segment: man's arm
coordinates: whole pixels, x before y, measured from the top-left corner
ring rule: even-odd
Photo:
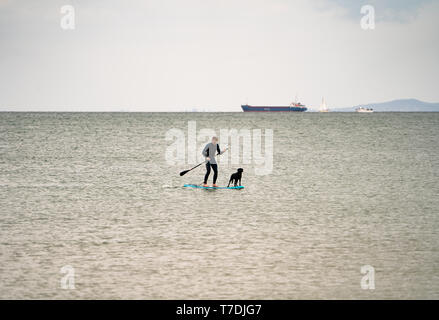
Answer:
[[[202,154],[204,157],[208,157],[209,155],[209,150],[208,143],[204,148],[202,152]]]
[[[217,146],[217,152],[218,154],[216,155],[221,155],[222,154],[228,150],[228,147],[221,151],[218,143]]]

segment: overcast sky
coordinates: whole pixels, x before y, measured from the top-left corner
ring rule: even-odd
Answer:
[[[324,95],[329,107],[347,107],[364,103],[385,101],[400,98],[415,98],[431,102],[439,102],[438,78],[439,72],[439,1],[381,0],[358,1],[354,0],[147,0],[116,1],[112,0],[0,0],[0,110],[19,110],[98,111],[117,110],[144,111],[182,111],[194,108],[221,111],[240,111],[240,104],[288,105],[297,94],[301,102],[312,107],[318,106]],[[360,27],[361,5],[372,4],[376,11],[376,30],[364,30]],[[60,8],[68,3],[75,7],[76,27],[73,31],[60,28]]]

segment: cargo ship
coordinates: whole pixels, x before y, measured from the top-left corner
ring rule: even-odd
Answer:
[[[306,106],[302,104],[299,102],[294,102],[287,106],[257,106],[245,105],[241,105],[242,110],[245,112],[303,112],[307,110]]]

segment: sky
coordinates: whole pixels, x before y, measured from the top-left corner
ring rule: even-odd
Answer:
[[[439,102],[438,78],[439,68],[439,1],[435,0],[295,0],[87,0],[0,0],[0,111],[190,111],[194,109],[209,111],[240,111],[240,104],[263,105],[289,105],[297,95],[299,102],[317,109],[323,97],[330,108],[345,107],[404,98],[414,98],[429,102]],[[375,30],[363,30],[360,25],[362,5],[372,5],[375,10]],[[60,10],[63,5],[72,5],[75,10],[75,30],[63,30],[59,23],[64,15]]]

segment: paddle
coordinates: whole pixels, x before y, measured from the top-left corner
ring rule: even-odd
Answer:
[[[182,176],[194,169],[207,162],[207,160],[204,161],[192,168],[191,169],[185,170],[181,172],[180,171],[180,176]],[[220,155],[224,153],[224,152],[228,150],[228,148],[226,148],[221,154],[217,154]]]
[[[182,176],[189,172],[190,171],[198,167],[206,162],[208,160],[204,161],[201,163],[190,169],[182,171],[181,173],[180,171],[180,176]]]

